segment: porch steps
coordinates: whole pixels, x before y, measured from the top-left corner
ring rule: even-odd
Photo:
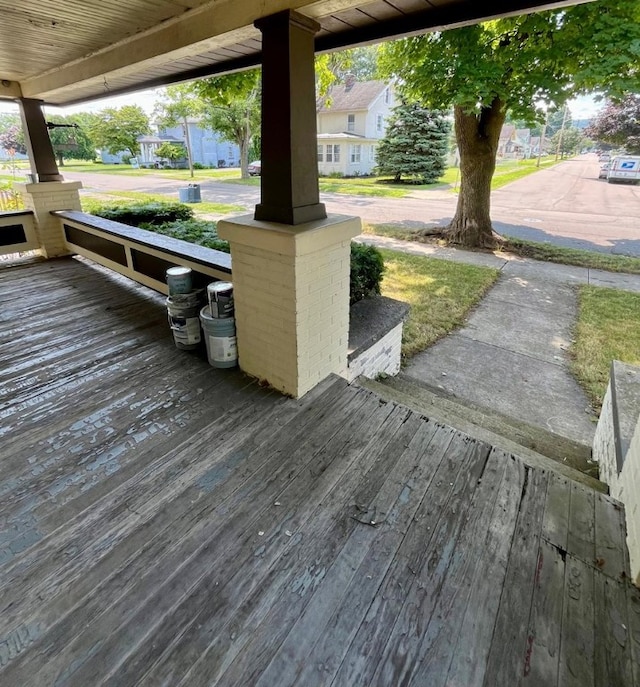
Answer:
[[[422,384],[418,385],[400,376],[387,378],[383,382],[360,378],[357,383],[387,400],[394,401],[437,421],[455,428],[479,440],[518,456],[529,466],[550,470],[602,493],[608,493],[608,486],[597,478],[597,465],[591,461],[591,451],[585,446],[538,427],[531,426],[486,408],[445,395],[441,391]]]

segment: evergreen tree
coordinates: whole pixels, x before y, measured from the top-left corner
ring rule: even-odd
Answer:
[[[451,126],[441,111],[431,111],[417,104],[408,104],[404,103],[394,108],[388,121],[385,136],[380,143],[377,150],[378,166],[378,175],[383,176],[393,175],[395,183],[400,183],[403,176],[407,178],[404,183],[433,183],[444,174],[448,139]]]

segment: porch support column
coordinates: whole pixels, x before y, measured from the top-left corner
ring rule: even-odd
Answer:
[[[299,398],[332,373],[346,375],[349,325],[350,247],[352,238],[361,232],[360,218],[337,215],[327,217],[324,205],[319,200],[317,160],[316,110],[313,36],[320,29],[317,23],[292,11],[283,11],[255,22],[263,35],[262,154],[261,201],[254,214],[220,221],[217,228],[219,236],[230,242],[239,364],[241,369],[288,395]]]
[[[27,149],[32,173],[36,182],[58,182],[63,180],[63,176],[59,172],[52,144],[49,135],[41,105],[42,101],[26,98],[19,98],[18,100]]]
[[[254,24],[262,33],[262,52],[261,203],[255,207],[255,219],[294,225],[325,218],[327,212],[319,199],[317,163],[315,79],[314,64],[314,34],[321,28],[318,23],[294,11],[286,10],[259,20]]]

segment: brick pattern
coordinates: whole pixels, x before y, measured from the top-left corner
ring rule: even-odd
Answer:
[[[358,232],[359,222],[346,217],[343,231],[332,221],[331,230],[338,239],[327,246],[325,241],[304,236],[304,230],[273,232],[273,251],[264,245],[270,241],[269,229],[260,237],[260,248],[234,240],[234,232],[243,224],[224,222],[227,229],[232,225],[228,236],[231,246],[239,364],[244,371],[263,380],[284,393],[299,398],[330,374],[346,374],[349,315],[350,238]],[[310,230],[319,236],[317,222]]]
[[[48,182],[39,184],[16,184],[16,189],[21,193],[26,209],[34,212],[36,236],[39,244],[39,249],[45,257],[50,258],[68,254],[69,252],[65,244],[62,223],[60,219],[50,214],[53,210],[81,210],[80,196],[78,192],[81,187],[81,182]]]
[[[401,349],[403,325],[401,322],[371,347],[350,362],[345,377],[350,383],[360,376],[374,379],[380,375],[394,376],[400,371],[401,361]]]

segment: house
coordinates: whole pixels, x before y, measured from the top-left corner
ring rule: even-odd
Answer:
[[[238,167],[240,163],[240,150],[238,145],[224,139],[220,133],[208,128],[202,127],[197,119],[188,119],[187,123],[193,163],[201,164],[207,167]],[[175,126],[160,128],[159,135],[174,137],[186,146],[186,136],[183,123]]]
[[[224,140],[220,134],[210,129],[201,127],[196,119],[188,120],[189,133],[193,163],[197,163],[207,167],[236,167],[240,165],[240,153],[238,145]],[[172,127],[159,128],[158,133],[138,137],[140,151],[137,157],[140,166],[145,167],[163,166],[167,164],[166,160],[158,158],[155,153],[159,146],[166,142],[186,146],[186,138],[183,124]],[[110,154],[106,151],[101,151],[102,162],[106,164],[121,164],[125,157],[125,153]],[[177,162],[171,166],[187,167],[187,159]]]
[[[394,84],[381,81],[371,81],[359,82],[350,74],[343,84],[332,87],[326,97],[319,102],[317,117],[317,151],[318,171],[322,175],[338,174],[344,176],[357,176],[371,174],[376,166],[376,149],[385,132],[386,121],[394,104]]]

